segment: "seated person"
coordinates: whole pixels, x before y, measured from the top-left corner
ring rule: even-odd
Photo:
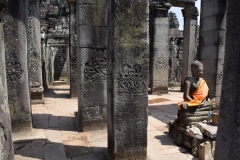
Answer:
[[[197,108],[195,107],[198,106],[202,103],[200,102],[204,101],[207,98],[209,89],[207,85],[205,80],[203,78],[199,78],[202,76],[203,72],[203,64],[200,62],[196,60],[191,65],[191,67],[192,77],[187,77],[184,81],[184,96],[183,94],[184,101],[178,103],[178,110],[186,110],[191,109],[191,107]]]

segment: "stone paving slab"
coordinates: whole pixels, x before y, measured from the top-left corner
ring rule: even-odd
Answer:
[[[107,153],[107,129],[88,132],[78,132],[76,125],[75,114],[78,110],[77,99],[70,99],[68,95],[69,93],[69,86],[65,85],[65,86],[53,86],[50,91],[45,94],[45,104],[37,105],[32,105],[34,127],[33,132],[13,134],[13,139],[17,144],[14,145],[15,151],[15,160],[35,160],[39,159],[50,160],[108,160]],[[182,100],[182,93],[177,91],[180,88],[176,88],[169,90],[169,94],[159,95],[149,95],[149,98],[153,103],[149,105],[148,127],[148,137],[147,160],[177,160],[181,159],[188,160],[198,160],[183,148],[177,146],[173,143],[173,139],[168,134],[168,122],[176,117],[177,111],[177,103]],[[162,99],[170,101],[164,101],[158,102]],[[19,144],[20,141],[23,144]],[[158,98],[158,100],[153,100]]]

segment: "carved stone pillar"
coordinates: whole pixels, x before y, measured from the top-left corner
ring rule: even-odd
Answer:
[[[223,69],[225,50],[225,43],[226,21],[226,0],[220,0],[222,1],[214,0],[207,1],[201,1],[201,17],[200,15],[201,20],[199,40],[200,40],[199,45],[199,53],[200,59],[204,66],[203,78],[205,79],[209,87],[209,94],[210,98],[216,98],[217,107],[219,106],[222,83]],[[210,13],[209,10],[214,10]]]
[[[108,18],[109,27],[108,38],[109,36],[108,51],[108,77],[107,81],[108,89],[108,104],[108,152],[111,160],[126,160],[131,159],[146,160],[147,156],[147,125],[148,117],[147,113],[148,101],[147,88],[148,90],[149,46],[149,21],[148,0],[129,1],[123,0],[113,1],[115,0],[108,1],[108,6],[109,20]]]
[[[108,127],[107,126],[107,85],[106,81],[107,77],[107,51],[106,47],[107,43],[107,13],[106,0],[92,0],[90,1],[77,1],[77,11],[78,15],[77,24],[77,36],[78,44],[77,42],[78,70],[79,87],[78,96],[78,102],[79,126],[82,131],[96,130]]]
[[[151,43],[150,44],[150,77],[151,83],[150,81],[150,86],[152,89],[152,94],[159,94],[168,93],[168,87],[169,65],[169,55],[170,57],[169,48],[169,29],[168,10],[170,9],[171,5],[170,3],[156,2],[154,2],[152,9],[153,9],[151,17],[153,18],[152,20],[153,24],[150,28]]]
[[[12,139],[11,126],[10,114],[9,109],[8,100],[8,96],[7,91],[8,93],[7,86],[6,72],[5,53],[4,41],[3,32],[3,24],[2,19],[0,19],[0,118],[0,159],[5,160],[13,160],[14,158]],[[1,1],[0,4],[0,12],[1,18],[5,13],[3,12],[2,14],[2,9],[4,9],[6,4],[6,1]]]
[[[69,5],[70,15],[69,22],[70,20],[69,27],[69,46],[70,64],[70,96],[73,97],[77,97],[78,89],[78,80],[77,63],[77,45],[76,47],[77,40],[77,36],[76,11],[76,1],[70,0],[68,0]]]
[[[29,80],[28,71],[27,41],[28,23],[28,10],[27,6],[28,2],[27,0],[10,0],[4,16],[4,38],[6,50],[6,67],[8,90],[8,96],[10,112],[13,132],[24,131],[31,130],[32,126],[31,113]]]
[[[196,50],[197,44],[196,46],[197,38],[197,18],[199,14],[198,11],[197,7],[193,6],[188,6],[190,7],[185,7],[182,11],[184,19],[184,23],[183,42],[183,46],[182,65],[182,72],[181,89],[183,89],[183,86],[185,78],[192,75],[191,72],[191,68],[190,66],[192,62],[196,59]]]
[[[43,96],[43,92],[42,73],[42,69],[41,48],[41,40],[40,21],[40,17],[39,0],[28,0],[28,50],[29,70],[30,87],[31,95],[31,99],[32,103],[44,103]]]
[[[215,155],[214,159],[219,160],[235,160],[240,159],[240,137],[240,91],[240,47],[239,43],[240,33],[240,24],[240,16],[239,11],[240,5],[239,0],[227,0],[226,25],[226,48],[225,52],[224,63],[221,95],[220,104],[218,127],[216,142],[216,146]],[[216,13],[219,8],[215,4],[215,7],[211,7],[212,11]],[[217,4],[221,1],[217,1],[216,4]]]
[[[179,66],[178,65],[177,50],[176,40],[173,36],[171,39],[170,37],[170,49],[169,64],[169,84],[170,86],[174,86],[177,85],[178,70]],[[178,84],[179,86],[179,83]]]

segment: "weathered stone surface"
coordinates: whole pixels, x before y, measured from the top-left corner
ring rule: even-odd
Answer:
[[[178,121],[181,125],[182,124],[188,125],[195,124],[204,120],[208,120],[210,118],[207,116],[203,116],[199,117],[186,117],[188,118],[182,117],[178,117]]]
[[[199,147],[202,142],[203,141],[195,138],[193,138],[192,143],[192,155],[198,157],[199,151]]]
[[[106,24],[99,23],[102,21],[106,21],[107,16],[106,5],[106,1],[100,0],[94,0],[89,4],[82,1],[78,1],[77,6],[77,11],[79,18],[77,24],[78,28],[77,29],[78,44],[77,48],[78,64],[78,77],[79,81],[78,85],[82,88],[78,91],[78,109],[79,121],[78,123],[81,131],[88,131],[92,130],[103,129],[107,126],[106,122],[107,114],[107,82],[106,84],[107,76],[107,51],[106,47],[107,43],[107,28]]]
[[[181,89],[183,89],[183,87],[184,81],[186,77],[191,76],[191,72],[190,65],[196,58],[196,46],[197,38],[196,34],[197,30],[197,24],[198,10],[194,5],[190,5],[192,6],[185,7],[182,11],[184,19],[184,23],[183,42],[182,68],[182,72]]]
[[[33,0],[35,1],[29,1],[28,6],[28,51],[29,71],[29,79],[31,83],[36,83],[40,84],[38,85],[40,91],[32,90],[32,84],[31,87],[31,99],[36,99],[43,100],[42,73],[42,66],[41,47],[41,43],[40,24],[40,10],[39,1]],[[34,88],[37,88],[37,86],[34,86]]]
[[[219,108],[219,106],[221,89],[222,85],[223,66],[224,62],[225,48],[225,43],[226,21],[226,0],[219,1],[215,0],[209,0],[207,1],[201,1],[201,21],[199,37],[199,57],[204,66],[203,78],[206,80],[209,85],[209,94],[210,98],[216,98],[216,103]]]
[[[201,122],[195,125],[201,130],[201,132],[210,138],[216,138],[217,133],[217,129],[218,127],[214,125],[209,124],[205,124]]]
[[[6,51],[6,70],[7,74],[9,105],[11,117],[12,127],[13,132],[24,130],[31,130],[32,126],[31,117],[30,94],[28,72],[27,42],[27,22],[28,18],[27,11],[27,0],[21,0],[17,1],[13,0],[9,0],[8,8],[6,10],[6,14],[4,14],[3,22],[4,24],[4,36]]]
[[[76,2],[72,2],[70,3],[69,4],[69,8],[70,12],[69,19],[69,26],[70,24],[69,31],[69,46],[70,64],[70,96],[73,97],[77,97],[78,93],[78,82],[77,59],[77,33],[76,10]]]
[[[147,155],[147,114],[148,98],[147,93],[148,85],[148,81],[149,55],[148,57],[149,49],[149,35],[148,18],[149,14],[148,7],[148,1],[146,0],[132,1],[120,0],[118,1],[108,1],[109,23],[109,27],[108,62],[108,104],[108,151],[110,159],[123,160],[132,159],[145,160]]]
[[[7,86],[6,72],[5,53],[4,41],[3,32],[3,23],[0,19],[0,118],[0,159],[3,160],[13,160],[13,149],[12,140],[11,125],[9,108],[8,103],[8,96],[7,91],[8,93]],[[5,2],[6,4],[6,1],[1,1],[0,5],[1,9],[6,6],[2,3]],[[1,11],[3,10],[0,10],[0,14],[2,14]]]
[[[205,116],[209,114],[210,113],[211,115],[212,111],[208,112],[210,111],[187,111],[179,110],[178,112],[178,116],[183,117],[196,117]]]
[[[68,44],[71,43],[72,45],[72,40],[70,43],[69,30],[69,11],[68,4],[67,0],[55,1],[41,0],[40,8],[41,26],[42,49],[43,69],[43,75],[44,89],[47,89],[49,85],[53,84],[55,81],[59,81],[63,84],[70,83],[70,74],[71,70],[70,65],[69,61],[76,62],[76,58],[74,61],[69,54],[69,49],[71,49]],[[71,38],[73,41],[72,35]]]
[[[168,85],[169,67],[169,63],[168,65],[170,53],[169,50],[169,26],[168,11],[172,4],[168,3],[157,3],[157,2],[152,5],[151,12],[150,12],[152,24],[150,27],[150,62],[151,66],[150,67],[150,86],[152,89],[152,94],[159,94],[168,93]]]
[[[189,132],[191,136],[191,137],[202,140],[204,138],[202,132],[196,127],[191,127],[190,129],[189,127]]]

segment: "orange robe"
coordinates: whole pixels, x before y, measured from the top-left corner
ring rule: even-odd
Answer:
[[[184,99],[183,103],[184,102],[186,102],[188,106],[188,107],[199,106],[202,101],[207,97],[209,88],[208,87],[205,80],[203,79],[202,79],[200,84],[197,90],[191,95],[190,96],[194,98],[191,101]],[[178,105],[178,110],[181,110],[182,108],[182,102],[179,102]]]

